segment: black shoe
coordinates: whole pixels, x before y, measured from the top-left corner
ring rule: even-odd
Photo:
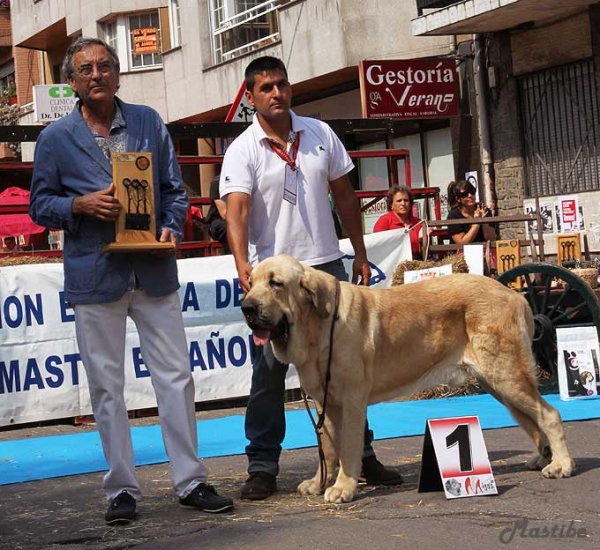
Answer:
[[[386,469],[384,465],[380,463],[374,455],[372,455],[362,459],[362,469],[361,478],[363,478],[368,485],[397,485],[402,484],[403,480],[400,474],[392,470]]]
[[[105,516],[105,520],[108,525],[121,524],[128,524],[135,519],[136,501],[134,497],[130,495],[127,491],[124,490],[111,501]]]
[[[277,490],[276,480],[276,476],[265,472],[258,471],[250,473],[250,474],[241,490],[241,498],[247,500],[262,500],[267,498]]]
[[[204,483],[200,483],[184,498],[179,499],[180,505],[195,508],[208,513],[219,513],[229,511],[233,509],[233,501],[228,498],[219,496],[213,486]]]

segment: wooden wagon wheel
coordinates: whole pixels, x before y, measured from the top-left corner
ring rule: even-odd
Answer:
[[[534,315],[535,329],[533,348],[540,367],[551,375],[553,384],[557,384],[557,357],[556,328],[562,326],[594,324],[600,337],[600,303],[593,290],[584,280],[565,268],[545,263],[528,263],[511,269],[498,276],[498,281],[513,288],[522,294],[528,302]],[[522,286],[518,288],[518,280]]]

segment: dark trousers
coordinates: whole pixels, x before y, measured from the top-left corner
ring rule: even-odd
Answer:
[[[253,367],[251,387],[245,418],[245,433],[249,443],[246,448],[249,464],[248,469],[249,473],[260,471],[276,475],[279,471],[279,459],[286,429],[284,399],[285,395],[285,378],[289,365],[281,363],[275,358],[270,344],[263,346],[257,347]],[[315,267],[333,275],[339,279],[347,281],[348,277],[341,260]],[[365,422],[364,445],[363,457],[375,454],[372,447],[373,433]]]

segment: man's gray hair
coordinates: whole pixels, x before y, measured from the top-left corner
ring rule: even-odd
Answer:
[[[98,45],[103,47],[107,50],[113,61],[116,71],[120,73],[120,63],[115,49],[99,38],[91,37],[80,37],[70,45],[63,61],[62,68],[65,77],[69,77],[74,73],[73,60],[74,55],[86,47],[94,45]]]

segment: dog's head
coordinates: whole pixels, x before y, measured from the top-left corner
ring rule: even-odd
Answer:
[[[252,271],[250,282],[251,288],[242,302],[242,311],[248,326],[252,329],[255,344],[262,345],[271,340],[276,350],[287,350],[288,343],[299,330],[305,339],[316,318],[325,319],[330,316],[334,308],[335,286],[335,279],[331,276],[304,265],[287,255],[278,255],[263,261]]]

